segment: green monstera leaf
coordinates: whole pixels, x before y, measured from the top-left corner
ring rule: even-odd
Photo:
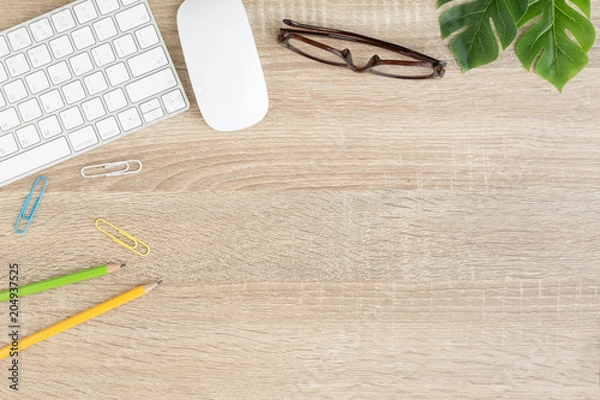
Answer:
[[[525,14],[528,8],[528,0],[476,0],[455,6],[442,13],[440,21],[441,32],[444,39],[456,32],[461,30],[450,42],[450,48],[461,65],[464,72],[476,67],[493,62],[499,57],[498,39],[505,50],[516,38],[518,28],[517,23]],[[438,8],[453,0],[438,0]],[[492,26],[492,20],[498,37],[497,39]]]
[[[595,29],[590,20],[590,0],[570,0],[571,5],[564,0],[529,0],[529,7],[523,18],[518,22],[521,27],[534,18],[542,16],[519,40],[516,47],[516,52],[519,59],[529,71],[535,62],[535,72],[555,86],[559,91],[589,63],[587,54],[594,44],[595,40]],[[572,5],[578,7],[580,11],[574,9]]]

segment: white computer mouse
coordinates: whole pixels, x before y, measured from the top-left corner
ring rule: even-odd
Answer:
[[[218,131],[232,131],[244,129],[261,121],[268,111],[268,94],[263,72],[249,21],[241,0],[185,0],[178,10],[177,21],[182,48],[196,99],[203,117],[209,126]]]

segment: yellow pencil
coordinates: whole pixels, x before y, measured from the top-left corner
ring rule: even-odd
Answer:
[[[15,343],[9,344],[0,350],[0,359],[4,358],[44,340],[104,313],[135,299],[149,292],[162,282],[160,281],[137,287],[107,301],[60,322],[24,338]]]

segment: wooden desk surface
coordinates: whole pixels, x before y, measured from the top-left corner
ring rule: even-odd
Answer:
[[[30,334],[140,284],[164,278],[163,285],[148,295],[20,353],[20,394],[22,398],[209,399],[349,399],[597,399],[600,393],[600,297],[599,293],[600,221],[599,45],[590,50],[590,65],[559,94],[551,85],[519,65],[512,47],[495,63],[463,75],[440,36],[435,1],[306,1],[244,0],[264,68],[270,96],[270,112],[259,125],[237,133],[219,133],[207,127],[195,103],[176,30],[176,12],[181,0],[150,1],[193,106],[188,112],[45,171],[50,183],[30,230],[21,237],[13,232],[15,218],[34,180],[28,178],[0,189],[0,274],[7,287],[9,263],[18,263],[22,284],[109,262],[127,262],[127,268],[108,277],[20,299],[21,335]],[[345,29],[400,43],[450,62],[443,80],[396,81],[321,65],[293,54],[275,41],[283,17]],[[0,31],[68,3],[64,0],[5,0],[0,3]],[[149,243],[153,252],[145,259],[117,246],[94,228],[94,220],[104,217]],[[87,181],[78,176],[81,166],[133,158],[144,161],[141,175]],[[10,397],[8,360],[1,361],[0,398]],[[0,334],[8,342],[8,306],[0,310]],[[592,0],[595,27],[599,27],[600,0]]]

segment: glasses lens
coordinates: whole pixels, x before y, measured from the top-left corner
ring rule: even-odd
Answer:
[[[413,65],[403,65],[385,64],[374,66],[371,70],[371,72],[381,75],[395,77],[419,78],[431,76],[433,72],[432,68]]]
[[[335,54],[312,43],[313,38],[307,38],[292,36],[288,42],[289,46],[306,56],[327,63],[337,65],[346,65],[342,58],[341,58]],[[315,41],[321,42],[320,37]]]

